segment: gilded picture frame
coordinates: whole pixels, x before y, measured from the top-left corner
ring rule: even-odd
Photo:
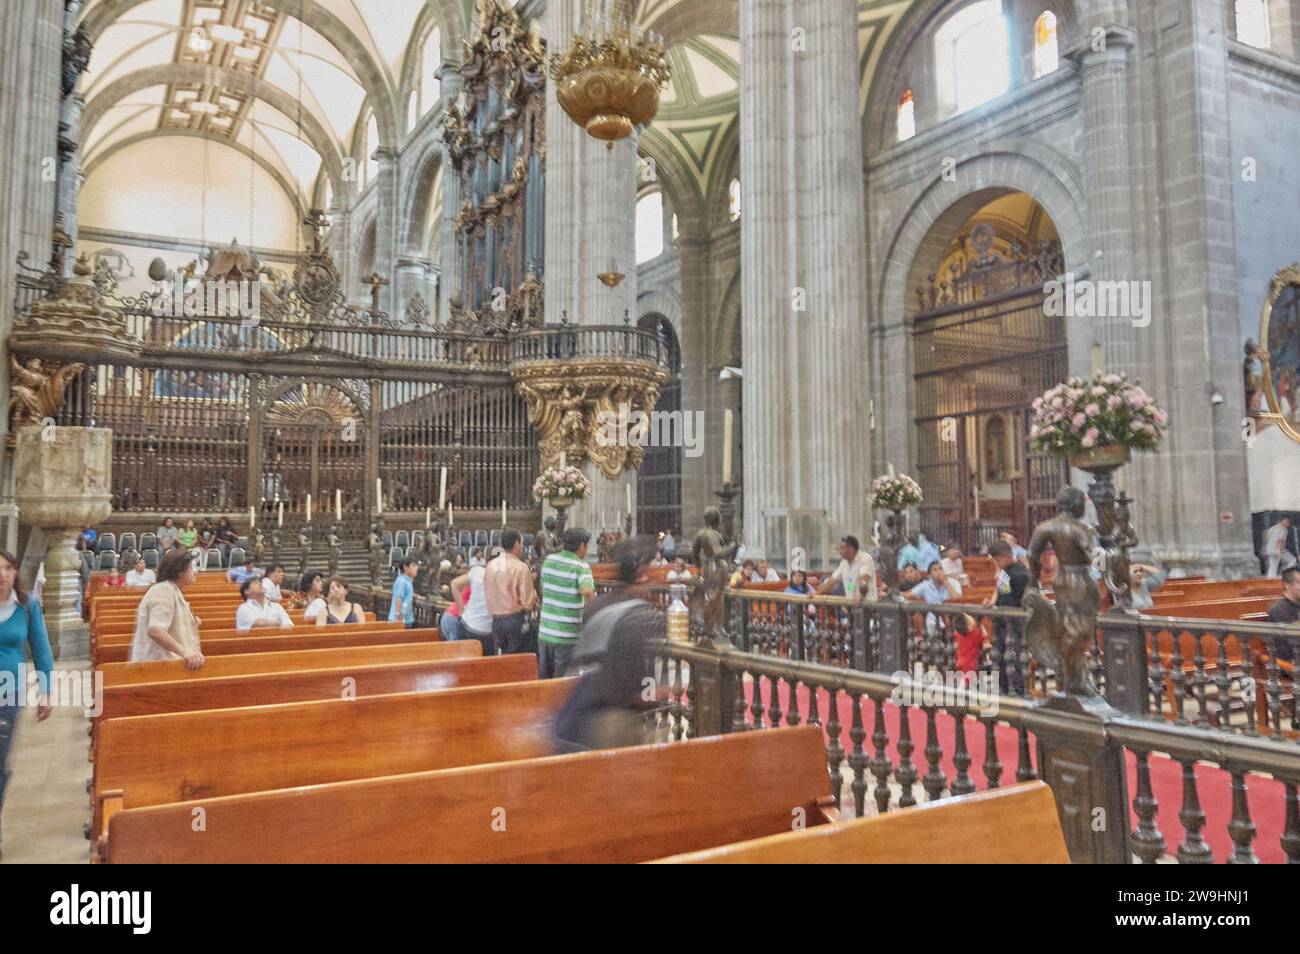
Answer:
[[[1271,423],[1276,423],[1289,438],[1300,443],[1300,262],[1283,267],[1274,276],[1261,314],[1259,358],[1262,363],[1262,382],[1269,410],[1263,417]]]

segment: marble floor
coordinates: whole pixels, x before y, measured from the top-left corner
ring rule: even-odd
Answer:
[[[34,710],[22,712],[9,765],[12,774],[6,792],[1,827],[4,864],[35,863],[88,863],[90,845],[82,831],[89,818],[89,798],[86,789],[91,767],[87,759],[89,740],[87,733],[88,721],[81,707],[56,707],[47,721],[36,723]],[[90,669],[88,660],[61,660],[55,667],[73,672]]]

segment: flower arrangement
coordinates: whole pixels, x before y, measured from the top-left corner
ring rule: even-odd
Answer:
[[[590,489],[590,480],[576,467],[570,466],[548,468],[539,475],[532,488],[532,495],[535,500],[552,499],[561,499],[573,501],[584,499]]]
[[[1098,374],[1089,382],[1073,377],[1049,390],[1033,402],[1034,415],[1029,434],[1031,445],[1036,449],[1065,456],[1089,452],[1102,447],[1122,447],[1135,450],[1153,450],[1164,436],[1168,419],[1166,414],[1141,387],[1116,374]]]
[[[879,475],[873,480],[868,498],[869,506],[879,509],[900,511],[920,503],[923,499],[922,491],[918,483],[911,477],[905,474],[891,474]]]

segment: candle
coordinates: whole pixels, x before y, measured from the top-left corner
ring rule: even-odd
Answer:
[[[887,464],[887,470],[889,475],[891,476],[895,475],[895,470],[894,466],[891,462]]]
[[[444,508],[446,504],[446,494],[447,470],[445,466],[441,466],[440,475],[439,506],[440,510]]]
[[[626,510],[629,516],[632,511],[632,488],[630,482],[625,484],[626,498]]]
[[[426,529],[429,529],[431,526],[431,508],[426,506]]]
[[[306,521],[311,523],[312,515],[312,497],[310,493],[306,497]]]
[[[454,526],[453,507],[449,502],[447,508],[448,524],[449,528]]]
[[[341,489],[336,489],[335,499],[336,517],[341,519],[341,506],[342,500]]]
[[[733,415],[732,410],[728,408],[724,414],[724,436],[723,459],[723,470],[722,477],[724,485],[730,484],[732,479],[732,453],[733,431]]]
[[[255,524],[255,507],[251,506],[249,508],[249,526],[250,530],[254,528]]]
[[[503,529],[507,523],[507,508],[505,499],[503,499],[501,505],[501,519]]]
[[[376,512],[382,514],[383,510],[382,479],[378,477],[376,479],[375,492]]]
[[[606,525],[605,518],[605,513],[603,510],[600,515],[600,529],[604,529]]]
[[[559,465],[561,469],[565,468],[567,465],[567,456],[565,451],[560,451],[560,463]]]
[[[283,501],[281,501],[278,506],[277,523],[277,527],[282,527],[283,523],[284,505]]]

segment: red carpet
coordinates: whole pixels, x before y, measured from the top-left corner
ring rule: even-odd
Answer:
[[[1285,863],[1279,840],[1285,826],[1283,784],[1261,776],[1247,776],[1247,796],[1256,833],[1252,848],[1262,863]],[[1216,862],[1224,862],[1234,850],[1227,828],[1232,812],[1231,775],[1216,767],[1198,764],[1195,769],[1200,805],[1207,818],[1201,835],[1211,848]],[[1150,761],[1152,788],[1159,804],[1156,823],[1165,838],[1167,854],[1174,855],[1184,834],[1178,815],[1182,804],[1181,765],[1165,757],[1152,754]],[[929,799],[920,782],[929,766],[924,753],[927,727],[924,710],[909,709],[909,722],[914,748],[910,759],[917,768],[918,781],[913,787],[913,796],[919,804]],[[978,791],[989,788],[983,772],[986,732],[983,724],[971,719],[966,721],[966,744],[972,760],[967,771]],[[1013,728],[1000,724],[995,731],[998,758],[1002,765],[1001,785],[1014,784],[1018,755],[1018,734]],[[955,737],[955,720],[943,711],[936,716],[937,740],[944,751],[939,764],[950,785],[956,773],[952,760]],[[839,739],[846,752],[841,772],[850,783],[853,775],[846,761],[851,751],[852,705],[847,695],[840,692],[837,706],[841,727]],[[886,750],[894,765],[898,765],[897,743],[900,709],[888,703],[883,710],[890,742]],[[863,722],[867,734],[862,744],[869,758],[873,754],[874,704],[864,699]],[[1128,796],[1130,805],[1137,787],[1135,757],[1128,753]],[[802,721],[807,721],[809,703],[807,687],[799,686],[798,700]],[[819,689],[818,708],[825,729],[830,693]],[[875,777],[867,769],[867,806],[874,806]],[[770,700],[770,685],[763,681],[764,724]],[[787,686],[781,685],[782,725],[786,720]],[[846,784],[844,808],[852,812],[852,795]],[[1035,741],[1030,737],[1030,761],[1036,765]],[[1131,815],[1130,830],[1137,826],[1137,816]]]

